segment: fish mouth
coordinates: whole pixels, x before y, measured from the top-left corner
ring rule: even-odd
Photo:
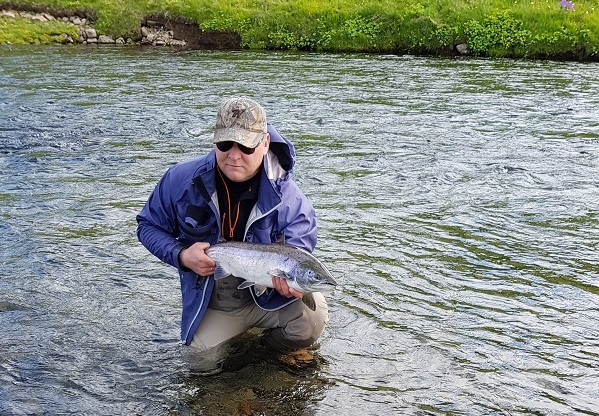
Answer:
[[[337,284],[336,282],[323,282],[313,285],[313,289],[317,291],[332,291],[336,288]]]
[[[338,284],[338,283],[334,278],[330,277],[323,281],[322,280],[322,284],[326,286],[328,286],[332,288],[336,287]]]

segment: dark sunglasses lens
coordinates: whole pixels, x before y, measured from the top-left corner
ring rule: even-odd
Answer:
[[[216,146],[220,151],[224,152],[228,151],[233,147],[234,143],[233,141],[225,141],[221,142],[217,142],[216,145]]]
[[[244,146],[240,144],[238,144],[239,149],[245,154],[248,155],[252,154],[255,152],[255,148],[251,148]]]
[[[235,143],[236,142],[230,141],[224,141],[222,142],[218,142],[216,143],[216,147],[222,152],[226,152],[232,149],[232,148]],[[255,152],[255,148],[251,148],[238,144],[238,146],[241,152],[248,155],[252,154]]]

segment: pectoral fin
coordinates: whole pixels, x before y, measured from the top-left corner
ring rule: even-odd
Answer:
[[[255,285],[254,288],[254,292],[256,296],[261,296],[266,291],[267,287],[258,285]]]
[[[252,287],[254,288],[254,292],[256,296],[260,296],[266,291],[267,287],[259,285],[257,285],[253,282],[247,280],[243,282],[238,286],[238,289],[244,289]]]
[[[250,281],[244,280],[238,287],[238,289],[244,289],[249,288],[256,285],[255,284],[255,283]]]

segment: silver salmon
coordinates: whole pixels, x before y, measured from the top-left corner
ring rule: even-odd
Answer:
[[[337,283],[331,274],[323,264],[309,252],[294,246],[281,244],[262,244],[239,242],[224,242],[210,246],[205,253],[216,262],[214,278],[219,279],[232,275],[246,280],[239,285],[239,289],[253,287],[258,295],[268,287],[273,288],[272,275],[287,279],[288,286],[302,293],[311,292],[326,292],[331,291],[336,287]]]

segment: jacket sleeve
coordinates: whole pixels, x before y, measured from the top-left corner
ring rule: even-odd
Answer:
[[[284,207],[279,214],[285,218],[280,218],[280,223],[287,225],[283,228],[284,243],[296,246],[304,249],[310,252],[314,251],[317,241],[317,223],[315,211],[311,203],[295,183],[291,181],[287,185],[288,189],[283,194],[283,201]]]
[[[154,189],[145,205],[135,219],[138,221],[137,234],[139,241],[153,254],[161,260],[181,270],[178,258],[180,251],[186,247],[177,240],[178,233],[177,216],[176,210],[172,201],[171,190],[178,187],[170,185],[171,177],[171,169],[164,175]]]

